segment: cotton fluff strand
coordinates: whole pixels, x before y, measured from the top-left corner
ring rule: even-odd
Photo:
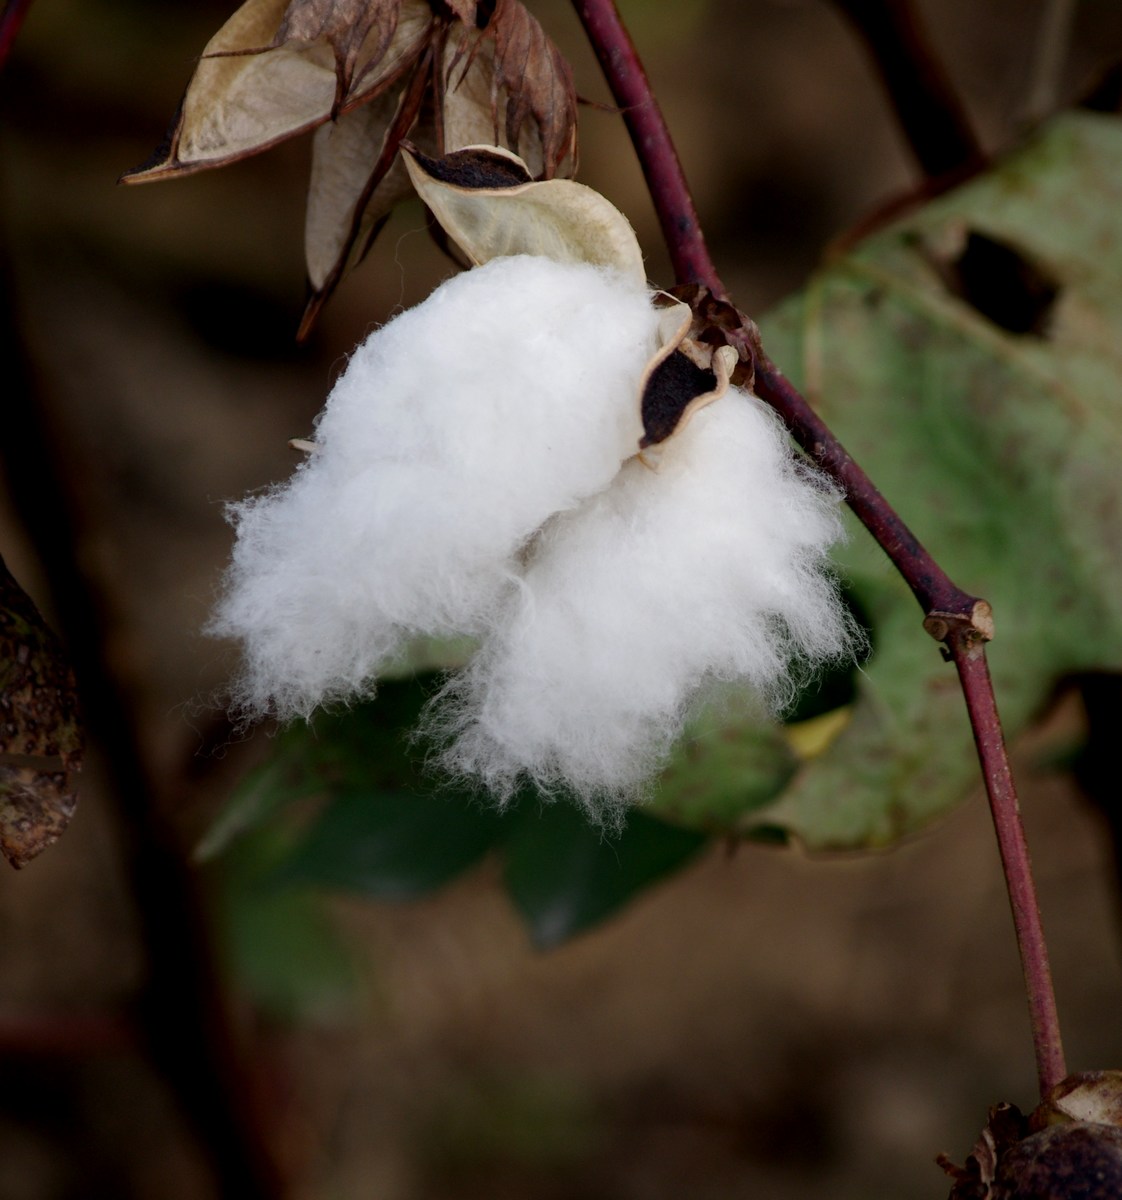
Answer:
[[[423,303],[376,331],[353,355],[317,423],[316,448],[287,484],[230,507],[237,541],[210,632],[243,642],[245,667],[234,700],[243,711],[307,716],[318,705],[370,693],[375,676],[413,634],[484,634],[509,601],[524,544],[546,520],[607,486],[639,438],[638,378],[656,347],[657,319],[645,288],[606,269],[533,257],[502,258],[448,280]]]
[[[502,800],[526,779],[547,792],[574,795],[595,819],[614,823],[664,761],[698,695],[721,680],[749,684],[774,708],[782,708],[811,668],[851,652],[855,633],[826,562],[827,549],[840,535],[836,494],[824,479],[794,457],[779,418],[747,392],[733,390],[701,412],[665,449],[658,472],[628,461],[611,487],[548,525],[498,631],[430,709],[429,726],[450,740],[442,763],[454,772],[479,778]]]

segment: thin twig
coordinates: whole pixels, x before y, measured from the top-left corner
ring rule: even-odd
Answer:
[[[850,21],[864,42],[892,104],[901,129],[921,169],[930,178],[959,175],[982,164],[985,155],[964,108],[932,47],[913,0],[835,0],[835,4]]]
[[[744,321],[741,354],[752,354],[756,394],[781,413],[798,443],[845,491],[847,502],[890,558],[923,607],[927,632],[945,644],[957,665],[991,803],[1024,971],[1041,1094],[1066,1075],[1059,1026],[1047,955],[1020,815],[984,652],[984,641],[993,635],[990,605],[958,588],[915,537],[806,401],[763,353],[751,322]],[[574,5],[623,114],[655,204],[679,284],[699,283],[719,298],[727,296],[708,251],[672,141],[637,54],[612,0],[574,0]]]

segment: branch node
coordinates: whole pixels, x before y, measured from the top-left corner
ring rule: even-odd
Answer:
[[[967,649],[982,645],[994,638],[995,629],[991,605],[985,599],[973,599],[969,612],[958,612],[933,610],[928,613],[923,622],[925,631],[937,641],[949,643],[951,639],[958,641]]]

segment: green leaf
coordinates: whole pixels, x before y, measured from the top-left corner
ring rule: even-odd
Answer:
[[[540,948],[550,948],[606,918],[644,889],[682,865],[706,843],[705,835],[666,824],[637,811],[629,815],[627,825],[617,839],[590,825],[584,814],[571,804],[557,802],[544,805],[539,811],[527,804],[507,842],[505,879],[510,896],[528,925],[533,941]]]
[[[424,755],[410,745],[410,731],[434,683],[432,675],[381,682],[376,701],[318,715],[310,722],[297,722],[280,731],[272,741],[269,757],[261,766],[248,773],[197,848],[195,858],[206,862],[220,855],[244,835],[275,820],[290,807],[312,798],[335,795],[346,789],[430,792],[432,788],[422,780],[419,759]]]
[[[704,831],[732,832],[747,812],[766,804],[781,792],[798,768],[798,757],[781,727],[761,717],[759,702],[742,691],[719,698],[692,723],[676,748],[647,811],[680,825]]]
[[[357,891],[384,899],[411,899],[441,886],[480,860],[502,837],[505,822],[499,814],[462,795],[423,795],[372,788],[340,794],[332,801],[290,858],[281,865],[275,879],[280,884],[308,884]]]
[[[255,831],[208,871],[216,883],[211,895],[227,969],[260,1009],[280,1019],[332,1021],[348,1015],[353,1004],[357,978],[350,951],[334,927],[318,895],[307,891],[277,888],[271,880],[277,859],[288,849],[284,831],[271,829]]]

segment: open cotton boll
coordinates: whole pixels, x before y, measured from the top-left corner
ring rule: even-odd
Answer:
[[[611,820],[663,763],[700,691],[720,680],[750,683],[773,708],[786,703],[810,666],[844,655],[853,646],[852,624],[827,566],[827,549],[840,536],[836,493],[793,454],[780,421],[754,397],[734,389],[700,413],[666,448],[658,472],[628,461],[611,488],[547,526],[504,624],[429,713],[430,724],[453,740],[443,759],[452,771],[477,776],[502,799],[526,778],[545,790],[575,793],[595,818]]]
[[[482,634],[490,627],[513,585],[519,551],[546,519],[607,486],[639,441],[638,380],[655,347],[658,321],[645,288],[603,268],[532,257],[501,258],[447,281],[423,303],[378,330],[354,353],[317,424],[316,449],[285,486],[232,507],[237,536],[225,588],[209,631],[243,641],[246,667],[237,698],[243,707],[291,716],[369,690],[374,675],[414,634]]]

